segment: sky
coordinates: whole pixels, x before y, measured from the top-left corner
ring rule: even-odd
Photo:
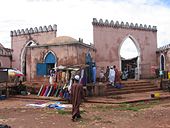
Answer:
[[[32,28],[42,26],[47,25],[45,26],[56,24],[58,29],[57,32],[57,36],[70,36],[76,39],[83,38],[83,41],[88,44],[93,43],[93,31],[92,22],[93,18],[101,19],[105,20],[105,19],[122,22],[121,21],[141,24],[145,24],[153,26],[157,26],[158,31],[157,34],[157,43],[158,47],[165,45],[170,43],[170,30],[169,32],[170,24],[170,0],[2,0],[0,3],[0,43],[6,47],[11,49],[11,44],[10,31],[21,29]]]

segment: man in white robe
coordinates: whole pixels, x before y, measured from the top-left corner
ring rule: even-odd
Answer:
[[[115,72],[113,66],[111,66],[109,72],[109,80],[110,84],[114,84],[115,78]]]

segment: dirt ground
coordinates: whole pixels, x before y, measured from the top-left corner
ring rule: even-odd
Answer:
[[[69,128],[73,128],[71,127],[78,128],[170,128],[170,99],[142,102],[130,104],[101,104],[87,103],[83,103],[81,107],[82,119],[78,120],[75,122],[71,122],[71,108],[60,110],[55,109],[51,108],[38,108],[27,106],[25,105],[32,103],[45,103],[50,101],[26,99],[11,98],[4,100],[0,101],[0,124],[6,124],[14,128]]]

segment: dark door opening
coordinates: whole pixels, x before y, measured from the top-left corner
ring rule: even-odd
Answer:
[[[165,62],[164,57],[165,56],[161,55],[161,70],[164,71],[166,69],[164,68]]]
[[[122,72],[127,72],[128,74],[128,79],[134,79],[135,77],[135,69],[137,66],[137,61],[138,57],[134,57],[136,58],[128,59],[121,58],[121,64],[122,62],[121,67]]]

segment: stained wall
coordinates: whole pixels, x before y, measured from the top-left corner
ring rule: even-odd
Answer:
[[[87,52],[90,51],[91,54],[94,61],[95,54],[95,50],[93,47],[87,46],[85,45],[87,44],[81,45],[83,44],[78,42],[76,43],[60,45],[51,45],[43,46],[31,46],[27,48],[27,55],[26,55],[28,59],[27,60],[26,64],[27,74],[27,81],[42,81],[44,80],[43,76],[37,76],[36,71],[36,67],[37,63],[43,63],[44,61],[45,55],[49,52],[53,52],[57,59],[57,66],[61,65],[64,66],[71,66],[85,64],[85,57]]]
[[[93,32],[94,44],[97,51],[96,54],[96,61],[98,68],[99,69],[103,67],[106,68],[106,66],[116,65],[119,69],[121,68],[120,51],[121,46],[124,41],[128,38],[131,38],[135,45],[138,46],[139,56],[140,59],[139,64],[141,78],[147,78],[151,77],[155,75],[151,70],[152,67],[157,65],[156,57],[157,43],[157,31],[156,26],[151,27],[151,26],[144,25],[140,24],[141,25],[130,23],[125,23],[121,22],[120,24],[117,20],[116,22],[112,21],[109,22],[108,20],[104,21],[101,19],[98,21],[95,17],[92,22],[93,26]]]

